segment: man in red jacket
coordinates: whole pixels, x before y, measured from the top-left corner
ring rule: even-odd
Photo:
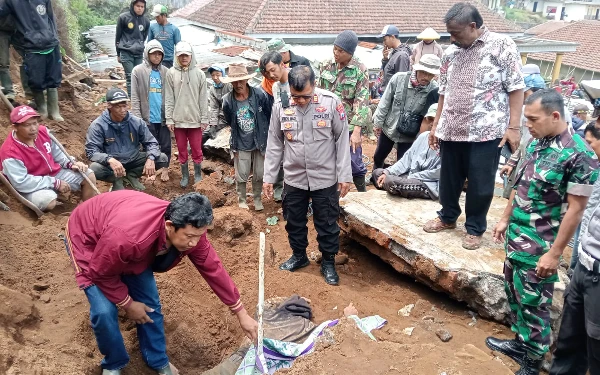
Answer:
[[[208,199],[199,193],[189,193],[168,202],[137,191],[123,190],[100,195],[83,203],[72,212],[66,227],[66,239],[67,249],[76,272],[76,279],[80,288],[84,290],[90,304],[90,319],[100,352],[105,356],[101,363],[104,375],[119,375],[129,360],[119,328],[118,317],[118,308],[124,310],[128,318],[136,322],[140,348],[144,361],[159,374],[177,374],[176,370],[169,362],[167,355],[162,312],[153,272],[165,272],[175,267],[186,255],[219,298],[236,315],[245,334],[256,343],[257,336],[257,323],[245,310],[236,287],[207,238],[206,231],[213,219],[212,208]]]

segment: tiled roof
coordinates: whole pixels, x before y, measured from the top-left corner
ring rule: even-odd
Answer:
[[[540,35],[539,37],[545,39],[564,41],[575,42],[580,44],[576,52],[570,53],[565,53],[562,64],[596,72],[600,72],[600,21],[590,20],[585,20],[570,24],[557,30]],[[548,53],[542,54],[530,54],[529,57],[536,60],[555,61],[555,54]]]
[[[357,0],[215,0],[198,8],[198,2],[206,2],[206,0],[197,0],[190,3],[187,7],[196,7],[196,12],[189,12],[184,9],[181,14],[190,14],[184,17],[196,22],[221,29],[241,31],[247,34],[335,34],[350,28],[360,35],[371,35],[378,34],[385,24],[394,24],[398,26],[402,34],[418,34],[427,27],[432,27],[440,32],[446,32],[442,17],[457,0],[381,0],[375,1]],[[493,31],[507,33],[519,33],[523,30],[511,22],[506,20],[480,3],[472,0],[482,14],[485,24]]]
[[[213,52],[222,54],[231,57],[238,56],[243,52],[251,48],[247,46],[230,46],[228,47],[219,48],[211,50],[213,51]]]
[[[539,35],[554,31],[563,27],[569,25],[569,23],[562,21],[548,21],[543,23],[526,30],[524,34],[535,35]]]

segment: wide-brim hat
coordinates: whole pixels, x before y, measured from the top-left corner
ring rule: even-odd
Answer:
[[[428,27],[417,36],[417,39],[424,40],[435,40],[440,39],[440,35],[432,28]]]
[[[421,56],[420,60],[413,66],[413,70],[418,71],[424,71],[435,75],[439,75],[440,73],[441,60],[438,56],[431,54],[426,54]]]
[[[245,65],[241,63],[234,63],[229,65],[228,70],[228,75],[219,79],[225,83],[230,83],[243,80],[248,80],[256,76],[256,72],[249,74]]]
[[[426,117],[431,117],[435,118],[436,114],[437,114],[438,104],[439,103],[434,103],[429,107],[427,112],[425,116]]]

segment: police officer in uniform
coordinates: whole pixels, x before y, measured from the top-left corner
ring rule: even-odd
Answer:
[[[323,256],[321,272],[328,284],[336,285],[340,282],[335,267],[334,258],[339,249],[339,237],[340,229],[337,223],[339,212],[339,196],[344,197],[348,192],[352,178],[350,159],[347,116],[342,103],[333,93],[315,87],[315,75],[311,68],[306,66],[296,66],[289,72],[289,81],[292,100],[287,107],[279,99],[273,106],[265,159],[263,192],[268,199],[273,195],[273,185],[276,181],[281,161],[283,160],[284,175],[283,210],[289,242],[293,252],[293,256],[279,267],[283,270],[293,271],[309,265],[306,249],[308,245],[307,213],[309,202],[312,198],[313,219],[320,251]]]

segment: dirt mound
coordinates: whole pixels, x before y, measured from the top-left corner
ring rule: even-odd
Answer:
[[[231,242],[232,240],[249,234],[252,230],[254,217],[249,210],[233,206],[235,207],[226,207],[214,210],[214,219],[212,229],[210,229],[210,234],[223,238],[227,242]]]
[[[214,177],[210,175],[194,185],[194,190],[199,193],[205,195],[210,201],[213,207],[214,208],[224,206],[227,200],[227,199],[223,192],[223,190],[218,187],[217,184],[219,180],[217,175]]]
[[[32,297],[0,285],[0,317],[0,326],[3,327],[16,342],[22,343],[23,339],[21,331],[24,328],[30,327],[39,322],[39,312],[35,306]]]

